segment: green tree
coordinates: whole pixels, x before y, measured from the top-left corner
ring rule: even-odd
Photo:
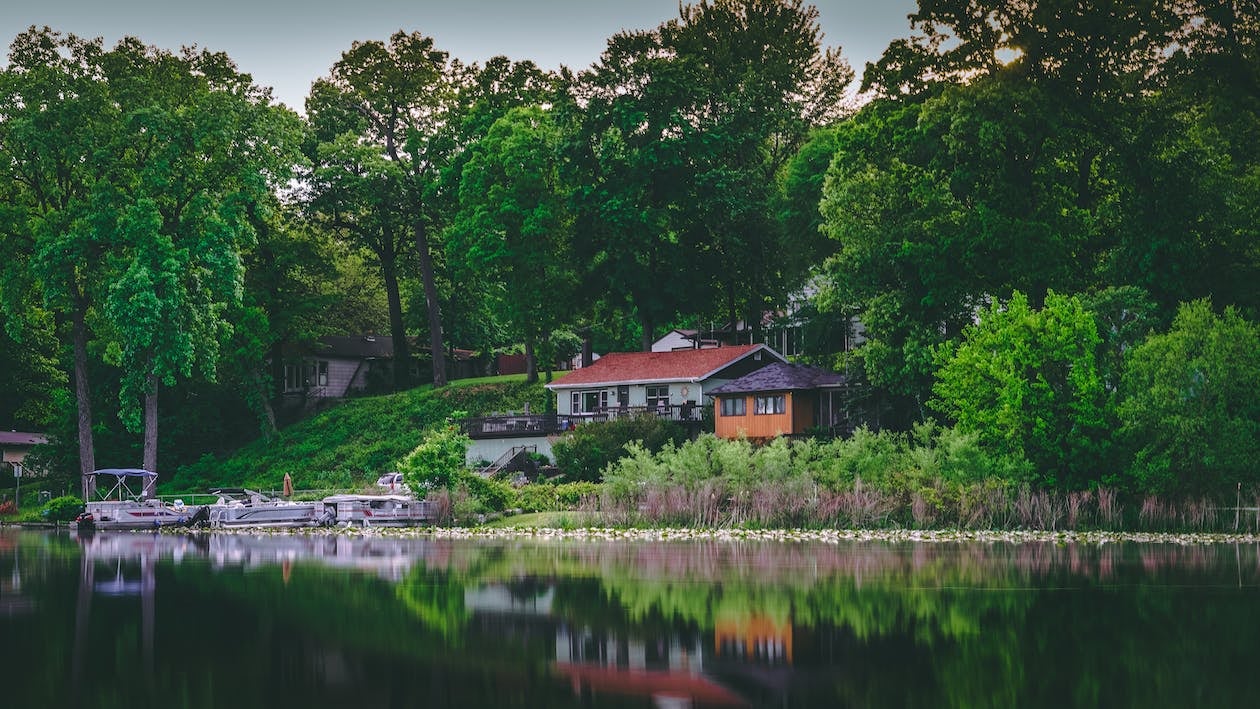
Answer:
[[[1106,446],[1105,393],[1096,358],[1100,340],[1094,319],[1078,298],[1048,293],[1043,309],[1034,310],[1022,293],[1016,292],[1008,303],[995,303],[980,315],[979,323],[966,329],[962,344],[947,343],[936,352],[939,365],[933,407],[956,421],[961,432],[978,434],[983,442],[1008,455],[1024,456],[1032,463],[1041,484],[1054,487],[1080,487],[1098,478],[1097,466]]]
[[[335,62],[328,76],[315,81],[306,108],[313,123],[336,126],[325,135],[334,136],[349,132],[392,164],[398,183],[394,218],[410,231],[416,250],[425,300],[434,385],[446,385],[441,306],[433,254],[439,250],[433,240],[443,226],[441,178],[458,146],[457,133],[461,92],[469,80],[469,69],[436,48],[431,37],[399,31],[387,41],[356,42]]]
[[[731,320],[757,314],[787,290],[777,251],[780,246],[770,204],[775,174],[815,126],[838,117],[851,72],[837,51],[821,48],[816,9],[797,0],[715,1],[680,7],[680,17],[651,31],[621,33],[611,38],[599,63],[579,77],[573,89],[582,111],[573,124],[570,164],[575,168],[577,232],[589,236],[578,244],[581,259],[591,264],[590,281],[610,290],[604,310],[631,314],[638,321],[643,348],[652,342],[656,329],[682,313],[707,315],[719,312]]]
[[[1260,402],[1254,394],[1260,383],[1260,327],[1230,306],[1218,316],[1206,299],[1182,305],[1168,333],[1154,335],[1131,352],[1125,372],[1119,413],[1122,423],[1121,436],[1135,454],[1128,472],[1132,483],[1140,490],[1158,493],[1189,494],[1221,493],[1232,489],[1235,484],[1260,481],[1255,462],[1260,456]]]
[[[95,226],[98,238],[111,245],[105,257],[111,276],[102,306],[111,339],[106,357],[122,367],[121,416],[130,429],[137,430],[143,411],[144,468],[157,468],[158,386],[172,386],[178,377],[215,378],[221,350],[233,331],[223,314],[241,301],[243,286],[242,252],[255,241],[253,213],[270,209],[273,191],[286,182],[298,157],[299,122],[294,114],[272,103],[269,89],[260,89],[223,54],[188,50],[176,55],[127,38],[102,57],[101,67],[121,119],[107,146],[111,180],[96,201]]]
[[[319,227],[339,236],[348,246],[365,250],[375,258],[386,293],[390,333],[393,345],[393,386],[396,391],[406,389],[409,384],[410,349],[405,328],[400,276],[406,254],[413,253],[409,231],[397,208],[403,197],[401,192],[404,176],[399,167],[374,146],[363,144],[353,132],[345,132],[320,141],[314,148],[308,207],[309,214]]]
[[[95,232],[97,194],[108,189],[107,149],[116,135],[120,109],[110,100],[100,69],[102,43],[33,27],[13,40],[7,67],[0,75],[0,165],[5,203],[0,212],[5,254],[6,317],[21,320],[13,306],[24,306],[21,295],[33,288],[47,310],[69,321],[72,378],[77,411],[78,460],[83,477],[95,468],[92,404],[88,344],[92,337],[89,324],[101,295],[103,256],[106,248]]]
[[[560,181],[558,166],[559,131],[548,113],[541,108],[523,107],[512,110],[492,125],[485,137],[472,146],[460,185],[460,209],[453,222],[451,244],[464,255],[468,271],[489,270],[504,284],[501,307],[524,334],[528,382],[537,381],[536,351],[541,341],[560,325],[571,301],[573,272],[569,259],[571,221],[566,210],[566,190]]]

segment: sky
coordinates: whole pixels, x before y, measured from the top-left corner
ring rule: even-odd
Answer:
[[[564,65],[579,71],[597,61],[610,36],[621,30],[651,29],[678,15],[679,0],[4,0],[0,12],[0,36],[5,56],[13,38],[32,24],[86,37],[103,37],[108,47],[125,35],[134,35],[149,44],[172,50],[188,44],[226,53],[260,85],[273,87],[275,98],[300,112],[312,81],[323,75],[354,40],[385,40],[396,30],[418,31],[434,38],[436,46],[467,63],[480,62],[499,54],[515,60],[530,59],[543,68],[554,69]],[[915,0],[815,0],[825,46],[838,46],[860,77],[865,62],[877,60],[890,40],[910,35],[907,15],[915,9]]]

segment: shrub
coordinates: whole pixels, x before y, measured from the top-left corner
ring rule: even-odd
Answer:
[[[450,488],[465,469],[465,459],[470,440],[453,422],[448,421],[447,425],[429,432],[420,444],[397,464],[397,471],[404,473],[404,478],[414,485],[426,486],[434,488]]]
[[[65,522],[74,520],[77,515],[84,510],[84,502],[76,496],[63,496],[52,499],[44,505],[40,512],[40,516],[50,521]]]
[[[1229,307],[1218,317],[1207,300],[1182,305],[1168,333],[1153,336],[1130,352],[1124,375],[1120,408],[1121,434],[1134,454],[1128,473],[1137,490],[1159,494],[1194,495],[1229,493],[1238,483],[1252,483],[1258,480],[1256,461],[1260,456],[1260,401],[1254,392],[1260,380],[1260,327]]]
[[[683,428],[677,424],[652,415],[645,415],[605,422],[584,424],[558,441],[553,446],[553,454],[562,473],[571,481],[599,481],[609,464],[625,456],[627,443],[638,441],[646,451],[653,453],[659,451],[668,444],[679,444],[686,440],[686,434]]]
[[[506,482],[482,477],[472,473],[464,473],[460,478],[460,485],[466,487],[468,491],[485,509],[498,512],[513,506],[517,498],[516,492],[512,486]]]

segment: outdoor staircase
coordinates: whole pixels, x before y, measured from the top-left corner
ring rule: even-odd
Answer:
[[[512,447],[492,463],[478,470],[477,474],[484,478],[488,478],[505,469],[513,469],[520,465],[527,454],[537,452],[537,445],[523,445]]]

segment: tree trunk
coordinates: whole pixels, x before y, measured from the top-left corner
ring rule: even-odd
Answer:
[[[391,335],[393,342],[393,382],[395,391],[407,390],[410,380],[409,371],[410,359],[409,348],[406,337],[397,273],[396,261],[393,254],[381,254],[381,267],[386,289],[389,314]],[[392,243],[392,237],[386,240]]]
[[[580,364],[582,368],[591,366],[593,362],[593,346],[590,326],[581,329],[582,344]]]
[[[158,411],[158,393],[159,383],[156,375],[150,374],[144,401],[143,469],[152,472],[157,472]],[[155,478],[146,478],[142,496],[146,498],[153,496],[156,482]]]
[[[79,452],[83,499],[86,503],[95,496],[95,480],[90,474],[96,469],[94,455],[92,427],[91,394],[88,380],[87,329],[85,321],[86,301],[80,294],[76,299],[72,315],[72,333],[74,357],[74,370],[75,390],[78,409],[78,430]]]
[[[654,324],[650,316],[640,315],[639,321],[642,327],[641,342],[641,351],[646,352],[650,351],[654,340],[653,334],[654,330]]]
[[[425,294],[430,338],[430,351],[432,356],[433,384],[436,388],[447,384],[446,365],[443,347],[443,339],[440,304],[436,287],[432,258],[425,225],[418,217],[414,224],[415,243],[419,259],[423,286]]]
[[[536,383],[538,380],[538,376],[535,347],[534,343],[535,337],[531,334],[527,334],[525,340],[526,383]]]
[[[276,417],[270,394],[264,377],[255,370],[251,378],[252,384],[258,398],[263,418],[262,425],[264,438],[269,440],[273,438],[277,432]]]

